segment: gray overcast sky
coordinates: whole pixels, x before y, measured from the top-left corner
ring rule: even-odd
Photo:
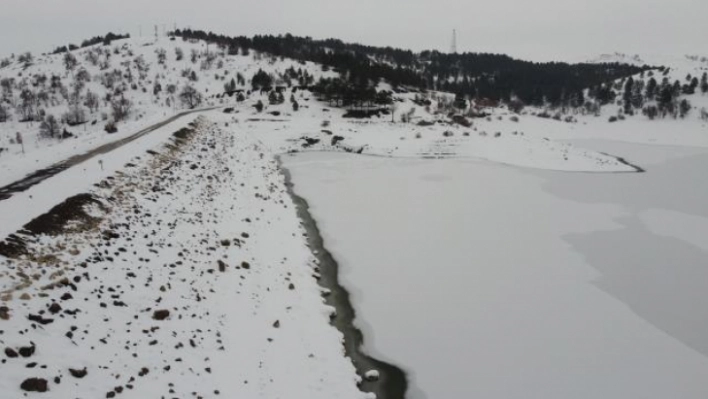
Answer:
[[[481,1],[459,0],[411,0],[403,1],[381,0],[259,0],[0,0],[0,56],[22,51],[45,52],[57,46],[113,31],[137,35],[141,24],[145,35],[153,31],[154,24],[183,27],[187,26],[227,34],[290,33],[321,38],[333,37],[372,45],[388,45],[416,50],[428,49],[449,50],[453,27],[458,31],[458,50],[503,53],[531,60],[574,60],[615,51],[630,53],[675,55],[692,54],[708,54],[708,0],[501,0]]]

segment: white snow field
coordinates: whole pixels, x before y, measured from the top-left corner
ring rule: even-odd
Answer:
[[[285,69],[303,70],[314,79],[337,74],[322,66],[255,53],[232,55],[198,41],[129,39],[73,52],[92,77],[83,87],[102,98],[85,125],[68,128],[74,137],[61,140],[40,137],[38,123],[21,123],[16,107],[20,87],[47,93],[37,103],[59,118],[66,111],[75,74],[63,67],[62,55],[40,56],[27,69],[16,61],[0,70],[0,79],[16,79],[8,100],[13,106],[11,119],[0,124],[0,188],[17,181],[31,172],[126,137],[184,111],[173,89],[192,83],[205,97],[202,107],[230,107],[187,115],[123,146],[78,164],[0,202],[0,251],[0,308],[0,397],[279,398],[372,398],[358,388],[361,378],[344,352],[341,334],[328,321],[335,310],[324,302],[317,264],[275,158],[280,155],[294,175],[295,191],[308,200],[353,300],[368,352],[405,370],[411,379],[409,398],[708,398],[708,272],[707,263],[708,195],[702,172],[708,167],[708,122],[699,118],[708,96],[690,95],[693,108],[687,119],[647,121],[641,114],[608,124],[622,104],[606,105],[597,116],[574,112],[569,123],[533,115],[545,110],[528,108],[518,116],[503,107],[480,109],[487,117],[471,119],[468,128],[451,122],[444,111],[449,93],[429,93],[431,107],[416,106],[416,92],[396,92],[397,113],[364,120],[343,118],[345,111],[319,101],[309,91],[287,89],[284,97],[298,102],[270,105],[267,94],[254,92],[241,101],[222,95],[225,84],[241,73],[245,90],[259,68],[273,75],[276,85],[298,85]],[[110,113],[111,74],[135,106],[114,135],[103,132]],[[685,59],[670,73],[671,80],[699,74],[707,67],[701,59]],[[49,90],[37,75],[55,76],[64,83]],[[379,371],[369,369],[364,377],[375,379]],[[24,137],[24,150],[15,139],[18,132]],[[259,100],[266,105],[261,113],[253,107]],[[89,61],[99,48],[100,63]],[[184,59],[176,60],[177,47],[184,51]],[[69,208],[54,208],[69,198]],[[12,240],[24,235],[25,246]]]
[[[340,264],[340,278],[351,294],[357,313],[356,324],[364,330],[366,351],[404,368],[412,382],[409,398],[473,397],[506,399],[527,398],[670,398],[699,399],[708,397],[708,266],[708,206],[708,189],[704,181],[708,152],[705,148],[652,146],[603,141],[583,141],[577,145],[628,157],[649,170],[642,174],[599,174],[540,171],[465,159],[425,161],[360,157],[343,154],[301,154],[282,158],[293,177],[295,193],[307,199],[328,248]]]

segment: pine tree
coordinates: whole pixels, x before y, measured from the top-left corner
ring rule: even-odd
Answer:
[[[701,83],[700,85],[702,93],[704,94],[708,93],[708,73],[703,72],[705,73],[702,76]]]
[[[680,116],[681,118],[685,118],[690,111],[691,110],[691,106],[687,99],[683,99],[680,103],[679,108]]]
[[[626,82],[624,88],[623,98],[625,114],[632,114],[632,97],[633,93],[634,81],[632,77],[629,77]]]
[[[646,96],[647,100],[653,100],[655,96],[657,87],[657,82],[655,78],[651,77],[647,84],[646,91]]]

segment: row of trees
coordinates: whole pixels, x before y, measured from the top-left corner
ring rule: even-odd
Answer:
[[[530,105],[559,105],[582,92],[586,88],[635,74],[650,68],[619,64],[590,64],[538,63],[516,60],[504,55],[488,54],[446,54],[435,51],[427,51],[417,54],[410,51],[384,47],[375,47],[344,43],[338,40],[317,40],[307,37],[296,37],[288,34],[279,36],[229,37],[202,31],[180,30],[173,33],[184,38],[203,40],[228,48],[244,48],[303,61],[310,61],[322,64],[340,73],[343,83],[340,89],[349,91],[363,81],[371,88],[383,79],[395,86],[408,86],[421,89],[442,90],[460,94],[469,98],[486,99],[509,102],[513,96]]]

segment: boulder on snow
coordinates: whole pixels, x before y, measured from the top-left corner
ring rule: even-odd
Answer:
[[[158,321],[164,320],[168,318],[170,314],[169,310],[163,310],[156,310],[153,314],[153,319],[156,320],[160,320]]]
[[[75,369],[69,368],[69,371],[72,376],[79,379],[84,378],[87,374],[87,370],[86,368],[79,370],[80,369]]]
[[[22,382],[20,387],[22,390],[30,392],[44,392],[48,391],[48,384],[46,379],[40,378],[29,378]]]

